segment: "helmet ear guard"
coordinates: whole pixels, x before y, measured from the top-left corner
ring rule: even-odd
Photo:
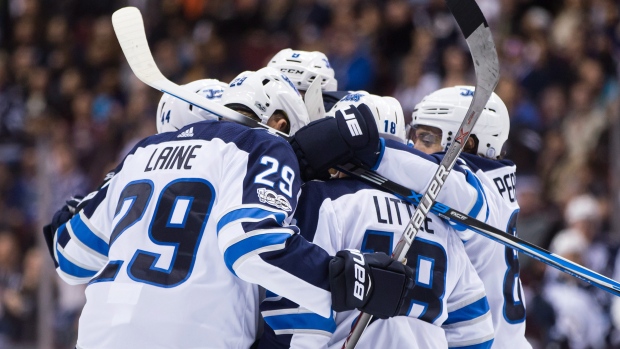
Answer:
[[[295,50],[288,48],[280,51],[269,61],[268,66],[276,69],[291,80],[299,90],[307,90],[312,82],[317,78],[321,78],[321,88],[325,91],[337,91],[337,82],[334,71],[331,67],[327,58],[323,53],[316,51],[311,52]]]
[[[442,131],[442,148],[447,149],[450,145],[463,120],[471,102],[475,88],[471,86],[456,86],[438,90],[430,94],[417,104],[412,115],[411,126],[422,125],[436,127]],[[510,122],[507,108],[497,94],[493,92],[471,133],[472,136],[476,135],[477,144],[475,150],[476,154],[487,158],[500,159],[503,146],[509,135]]]

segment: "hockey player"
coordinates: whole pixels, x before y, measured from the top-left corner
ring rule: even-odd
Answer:
[[[373,321],[358,343],[357,348],[435,348],[461,347],[490,348],[493,338],[493,327],[483,285],[468,259],[463,244],[450,226],[430,214],[407,255],[407,264],[416,270],[416,285],[408,301],[409,316]],[[303,187],[297,210],[294,217],[303,237],[333,254],[342,249],[355,249],[365,252],[384,252],[390,255],[414,210],[412,205],[392,195],[352,178],[346,178],[328,181],[309,181]],[[330,319],[322,318],[285,298],[269,293],[267,299],[261,303],[261,312],[266,323],[265,332],[259,343],[259,348],[341,348],[359,311],[338,312]],[[382,137],[396,139],[404,143],[404,119],[398,102],[389,106],[390,99],[358,91],[359,103],[365,103],[373,112]],[[397,119],[400,132],[385,127],[385,120]],[[342,105],[347,107],[347,101],[336,104],[335,109]]]
[[[516,198],[515,179],[516,168],[513,162],[502,158],[502,148],[509,135],[509,118],[507,109],[500,97],[493,93],[472,131],[469,139],[460,158],[460,164],[474,172],[485,187],[488,200],[493,200],[498,210],[491,213],[488,223],[511,234],[517,234],[516,225],[519,208]],[[525,305],[519,275],[519,261],[515,251],[478,234],[461,236],[465,242],[465,249],[477,272],[484,283],[492,313],[495,332],[494,348],[531,348],[525,337]],[[458,86],[438,90],[425,97],[415,108],[412,118],[412,138],[415,148],[429,154],[447,150],[462,121],[471,102],[475,88],[471,86]]]
[[[323,93],[323,100],[326,111],[329,111],[335,103],[348,94],[348,91],[337,91],[338,82],[335,78],[335,73],[329,62],[325,54],[317,51],[309,52],[310,51],[293,50],[289,48],[280,51],[269,61],[268,66],[277,69],[287,76],[296,86],[303,95],[313,81],[318,78],[322,79],[321,86]]]
[[[361,257],[348,251],[341,251],[333,259],[323,250],[299,236],[297,227],[288,224],[296,207],[301,183],[297,162],[289,144],[264,129],[252,129],[230,122],[206,121],[188,125],[175,132],[166,132],[146,138],[137,144],[110,176],[106,183],[72,219],[62,225],[63,208],[43,231],[61,278],[71,284],[87,283],[87,301],[80,318],[77,348],[248,348],[255,339],[256,331],[258,284],[285,296],[324,317],[331,316],[331,307],[348,309],[361,308],[382,318],[406,313],[403,303],[413,286],[413,270],[390,260],[385,254],[368,254]],[[278,129],[294,133],[308,121],[305,108],[295,87],[272,68],[264,68],[231,84],[222,95],[222,104],[243,109],[265,123],[275,118]],[[378,141],[377,133],[366,132],[349,151],[351,160],[359,154],[373,153]],[[360,114],[354,119],[363,130],[371,120]],[[342,139],[349,139],[348,129],[342,128]],[[365,291],[355,297],[353,290],[361,287]],[[359,280],[360,271],[366,276]]]

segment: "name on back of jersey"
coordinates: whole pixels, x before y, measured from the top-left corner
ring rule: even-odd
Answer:
[[[516,196],[515,173],[511,172],[502,176],[497,177],[493,179],[494,182],[501,196],[506,198],[510,200],[510,202],[515,202]]]
[[[191,170],[192,168],[191,160],[196,158],[195,151],[203,146],[201,145],[193,145],[188,145],[170,146],[160,147],[156,147],[153,151],[145,168],[144,172],[167,169],[186,170]]]
[[[411,203],[394,197],[384,196],[375,196],[373,198],[373,202],[375,207],[377,223],[381,224],[392,225],[392,224],[403,225],[407,224],[415,211],[415,207]],[[431,217],[426,217],[424,224],[420,228],[424,231],[430,234],[434,234],[434,230],[428,226],[433,222]]]

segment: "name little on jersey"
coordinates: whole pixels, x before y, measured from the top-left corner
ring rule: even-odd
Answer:
[[[143,172],[166,169],[175,169],[179,170],[183,169],[188,170],[192,169],[192,164],[189,162],[193,159],[196,158],[195,151],[203,146],[201,145],[181,145],[177,146],[168,146],[161,148],[155,148],[149,159]]]
[[[376,210],[376,216],[378,224],[394,224],[403,225],[409,222],[415,209],[409,202],[392,197],[383,197],[373,196],[374,205]],[[432,219],[427,216],[421,229],[430,234],[434,234],[434,230],[429,227],[429,223],[432,223]]]

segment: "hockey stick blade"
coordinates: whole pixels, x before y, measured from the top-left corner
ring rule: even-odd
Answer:
[[[540,247],[480,221],[439,202],[435,202],[430,211],[435,214],[443,220],[451,222],[471,230],[503,245],[525,254],[539,261],[584,281],[609,293],[620,296],[620,283],[616,281],[550,252]],[[379,188],[386,190],[400,198],[413,204],[418,205],[422,196],[414,191],[371,171],[351,165],[339,166],[339,170]]]
[[[306,91],[304,98],[304,101],[309,114],[310,122],[321,119],[325,116],[325,110],[323,101],[321,83],[321,79],[317,76]]]
[[[472,101],[453,142],[448,149],[420,202],[412,216],[394,250],[392,257],[399,261],[403,261],[415,237],[434,203],[437,196],[469,137],[470,133],[497,84],[499,80],[499,64],[496,50],[489,27],[480,9],[474,0],[445,0],[467,42],[474,64],[476,79],[476,87]],[[343,349],[353,349],[373,316],[362,314],[357,319],[348,337],[343,344]]]
[[[251,127],[262,127],[288,139],[288,135],[276,130],[231,109],[213,102],[204,97],[185,89],[169,80],[163,75],[155,63],[147,42],[142,15],[136,7],[125,7],[114,12],[112,16],[113,27],[120,45],[130,67],[139,80],[160,91],[166,93],[226,120],[233,121]]]

